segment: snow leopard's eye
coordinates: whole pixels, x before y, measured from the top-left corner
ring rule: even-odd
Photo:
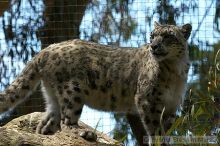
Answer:
[[[163,41],[165,41],[172,42],[170,41],[174,42],[172,41],[177,41],[177,39],[175,35],[169,34],[167,34],[163,36]]]

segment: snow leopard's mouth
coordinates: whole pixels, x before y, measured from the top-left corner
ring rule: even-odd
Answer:
[[[167,55],[169,53],[161,50],[151,50],[152,54],[156,56],[162,56],[162,57]]]

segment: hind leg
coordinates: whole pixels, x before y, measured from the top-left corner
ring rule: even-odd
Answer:
[[[61,113],[61,119],[64,124],[71,127],[72,126],[76,126],[78,125],[78,121],[82,112],[83,106],[82,100],[80,96],[78,95],[73,95],[75,96],[70,96],[70,98],[65,97],[64,95],[63,100],[61,103],[60,111]]]
[[[82,95],[74,91],[72,91],[72,96],[67,96],[71,98],[67,98],[65,97],[64,96],[63,101],[61,108],[61,115],[63,123],[67,126],[71,128],[74,127],[78,127],[78,121],[82,112],[83,106],[83,100]],[[92,131],[85,131],[81,133],[80,132],[80,136],[89,141],[96,141],[97,137],[97,135]]]
[[[70,81],[66,82],[61,85],[58,85],[57,87],[57,91],[56,96],[60,97],[59,100],[60,107],[61,119],[64,124],[68,126],[74,126],[78,125],[78,121],[82,112],[83,106],[84,104],[83,95],[81,92],[80,86],[78,82]]]
[[[54,91],[47,83],[42,81],[42,90],[44,97],[46,101],[46,114],[38,125],[37,128],[36,132],[40,134],[52,134],[56,132],[56,131],[60,129],[60,122],[61,118],[60,109],[59,111],[60,107],[58,101],[57,96],[55,96]]]
[[[59,102],[61,106],[60,109],[61,114],[61,118],[64,124],[69,127],[71,128],[74,127],[78,127],[78,121],[82,112],[83,107],[84,103],[83,93],[81,92],[82,90],[78,82],[72,81],[73,82],[68,82],[63,85],[62,87],[58,87],[58,92],[60,89],[61,93],[60,91],[57,96],[62,97],[60,101]],[[92,141],[96,141],[97,137],[98,136],[94,133],[90,131],[85,131],[81,133],[80,132],[80,136],[87,140]]]

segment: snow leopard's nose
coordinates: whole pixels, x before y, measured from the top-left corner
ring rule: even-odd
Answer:
[[[161,48],[161,45],[159,44],[151,44],[151,47],[153,51],[159,51],[157,50]]]
[[[151,50],[152,54],[158,57],[159,56],[165,56],[169,53],[167,52],[166,51],[162,46],[161,43],[153,44],[152,42],[151,46]]]

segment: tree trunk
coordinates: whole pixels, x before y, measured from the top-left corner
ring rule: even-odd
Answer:
[[[9,0],[4,0],[6,1],[0,1],[0,16],[2,16],[4,12],[8,9],[9,9],[10,5],[10,4]]]
[[[80,30],[79,30],[81,22],[83,18],[86,8],[90,1],[86,0],[61,0],[63,1],[57,0],[45,0],[45,4],[46,8],[44,13],[45,25],[39,32],[39,38],[41,39],[42,45],[42,49],[51,44],[59,42],[66,40],[77,38],[79,38]]]

